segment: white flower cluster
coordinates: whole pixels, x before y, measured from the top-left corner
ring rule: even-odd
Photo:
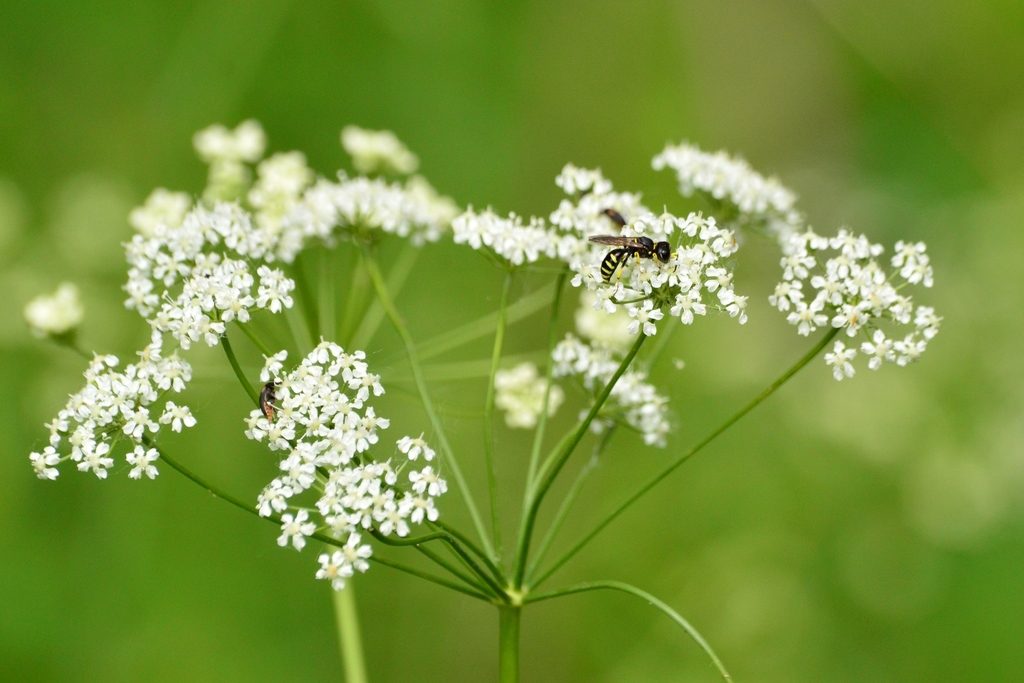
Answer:
[[[58,337],[74,332],[84,317],[84,311],[80,298],[78,289],[73,283],[61,283],[56,291],[50,295],[41,295],[31,300],[24,309],[24,317],[34,335],[41,337],[49,336]]]
[[[346,542],[341,550],[320,556],[321,568],[316,577],[330,580],[337,590],[356,571],[365,571],[372,549],[362,539],[362,532],[407,536],[411,525],[439,519],[434,500],[448,489],[445,481],[430,463],[420,468],[409,464],[422,458],[426,464],[433,460],[436,452],[420,437],[398,439],[399,464],[371,459],[370,451],[379,441],[379,431],[388,428],[390,421],[377,415],[367,401],[384,393],[379,376],[369,372],[363,351],[348,353],[335,343],[322,342],[290,372],[284,370],[285,350],[267,359],[260,379],[273,385],[268,417],[262,410],[253,410],[247,419],[246,436],[284,454],[279,464],[280,473],[259,495],[257,509],[262,517],[280,513],[282,522],[279,545],[302,549],[310,535],[322,531]]]
[[[194,137],[194,146],[201,159],[209,165],[209,177],[204,196],[208,201],[231,200],[240,198],[251,179],[251,172],[247,164],[255,163],[262,157],[266,144],[266,136],[259,123],[252,120],[241,122],[233,131],[221,125],[214,125],[198,132]]]
[[[194,205],[187,195],[158,189],[130,216],[137,233],[125,247],[129,266],[126,305],[147,318],[155,330],[172,335],[185,350],[200,340],[214,346],[231,320],[247,321],[253,309],[265,309],[275,313],[292,306],[295,283],[275,262],[292,263],[300,251],[313,241],[332,243],[337,236],[357,231],[377,229],[411,239],[416,244],[438,239],[459,210],[450,199],[441,196],[423,179],[415,176],[402,185],[361,177],[317,181],[299,152],[281,153],[259,162],[266,141],[256,122],[245,122],[232,132],[218,125],[197,134],[195,142],[200,156],[211,164],[211,184],[227,171],[214,171],[216,165],[236,170],[230,193],[221,186],[205,193],[206,201]],[[247,165],[258,163],[255,182],[249,187],[251,173]],[[216,201],[229,195],[239,201]]]
[[[276,312],[292,305],[291,292],[296,284],[280,270],[261,264],[253,274],[251,262],[267,258],[270,245],[262,232],[254,228],[250,215],[235,204],[220,203],[209,209],[201,206],[191,210],[177,226],[157,224],[151,236],[136,234],[126,246],[129,271],[125,290],[129,295],[126,305],[139,311],[157,332],[170,334],[184,350],[200,340],[212,346],[218,343],[228,321],[248,321],[251,309],[266,309]]]
[[[871,243],[865,236],[842,230],[830,239],[808,230],[792,236],[784,243],[783,278],[770,298],[772,304],[787,315],[787,321],[796,326],[799,334],[808,335],[821,327],[841,328],[850,339],[862,335],[859,350],[869,358],[868,367],[876,370],[886,361],[902,366],[918,359],[931,339],[937,334],[941,321],[932,307],[916,306],[911,297],[902,292],[906,286],[920,284],[928,288],[932,285],[933,275],[924,243],[897,242],[890,264],[893,270],[890,274],[876,259],[883,254],[883,246]],[[837,341],[825,358],[837,381],[854,375],[853,360],[859,351],[856,343],[849,347],[842,341]],[[892,337],[880,325],[912,327],[908,332]]]
[[[629,368],[618,380],[594,423],[596,428],[603,429],[615,423],[624,424],[640,433],[646,444],[664,448],[670,427],[668,416],[668,399],[660,394],[647,380],[646,372]],[[621,359],[607,347],[590,346],[570,333],[553,349],[554,377],[577,377],[584,388],[595,395],[602,390],[620,365]]]
[[[580,304],[575,313],[575,322],[577,331],[591,341],[594,345],[606,347],[614,351],[623,352],[635,341],[636,335],[629,330],[631,318],[623,309],[617,307],[612,313],[599,306],[595,307],[596,297],[592,292],[584,290],[580,298]]]
[[[628,237],[646,237],[655,242],[668,241],[671,251],[668,261],[664,263],[657,258],[628,258],[620,264],[608,282],[601,276],[601,263],[611,247],[589,244],[586,252],[569,263],[574,272],[573,286],[584,286],[595,294],[594,306],[611,313],[621,306],[633,320],[627,331],[631,334],[642,333],[650,337],[657,332],[656,322],[664,317],[664,309],[685,324],[692,324],[697,316],[705,316],[710,308],[722,310],[742,324],[746,322],[747,297],[735,294],[730,260],[738,248],[733,232],[719,227],[713,218],[694,213],[682,218],[666,213],[657,216],[647,213],[628,221],[619,234]]]
[[[349,125],[341,131],[341,145],[352,158],[354,166],[359,173],[370,174],[381,172],[392,172],[407,175],[417,171],[418,159],[391,131],[375,131]]]
[[[71,396],[65,406],[48,425],[50,444],[41,451],[30,453],[30,461],[38,477],[51,480],[57,479],[59,462],[71,460],[81,472],[91,472],[103,480],[114,463],[113,456],[121,443],[127,447],[126,460],[131,467],[129,478],[154,477],[159,473],[153,464],[159,453],[151,446],[163,424],[178,432],[197,423],[189,408],[163,399],[168,392],[181,393],[191,379],[192,371],[190,365],[175,354],[162,357],[158,337],[139,354],[139,360],[118,371],[119,359],[111,355],[94,357],[84,374],[86,385]]]
[[[466,244],[476,250],[487,249],[515,265],[537,262],[541,257],[556,258],[559,253],[557,236],[545,225],[543,220],[537,217],[531,217],[524,223],[522,218],[512,212],[506,217],[499,216],[490,209],[478,213],[471,208],[455,218],[452,223],[453,237],[456,244]]]
[[[489,209],[479,213],[470,209],[452,221],[454,240],[478,250],[486,249],[517,266],[547,258],[563,261],[574,271],[573,286],[583,286],[596,294],[595,306],[612,313],[620,305],[634,321],[628,334],[653,335],[666,307],[686,324],[692,323],[695,315],[705,315],[709,307],[721,309],[745,323],[747,298],[735,294],[727,261],[738,250],[733,231],[720,228],[713,219],[694,214],[681,218],[665,213],[656,216],[640,203],[639,195],[616,192],[601,172],[567,165],[556,179],[556,184],[570,194],[549,217],[549,224],[537,217],[525,220],[514,214],[503,218]],[[657,258],[626,258],[607,283],[601,275],[601,263],[613,246],[593,244],[588,239],[598,235],[648,238],[669,243],[671,252],[667,263]],[[608,209],[632,219],[622,228],[608,215]]]
[[[495,405],[505,413],[505,420],[508,427],[515,428],[531,429],[537,425],[538,420],[544,409],[544,401],[547,384],[544,378],[540,377],[536,365],[528,361],[511,368],[498,371],[495,376]],[[554,415],[564,398],[563,389],[553,384],[548,392],[548,416]]]
[[[720,217],[728,221],[734,218],[744,227],[763,227],[779,239],[784,238],[799,228],[803,217],[795,210],[796,196],[775,178],[762,176],[743,159],[733,157],[722,151],[708,153],[691,144],[683,143],[668,146],[652,160],[654,170],[673,169],[677,175],[680,193],[688,197],[698,191],[705,193],[715,200],[731,204],[736,215]]]
[[[417,245],[438,240],[458,213],[458,208],[451,199],[439,194],[423,177],[415,176],[407,180],[404,185],[366,177],[346,178],[342,176],[335,182],[320,180],[306,192],[301,202],[294,206],[285,223],[292,229],[298,231],[302,241],[312,238],[331,239],[335,230],[342,234],[364,230],[379,230],[409,239]]]

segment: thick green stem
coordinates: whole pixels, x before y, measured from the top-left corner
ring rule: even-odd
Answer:
[[[349,581],[342,590],[333,591],[333,599],[339,642],[344,669],[346,683],[367,683],[367,677],[354,591],[353,582]]]
[[[641,334],[631,348],[594,402],[589,412],[572,433],[558,445],[547,465],[541,470],[539,484],[529,492],[530,503],[524,516],[516,554],[516,569],[514,583],[515,588],[522,588],[530,542],[540,506],[546,493],[597,415],[601,408],[607,400],[616,384],[636,356],[646,339],[646,335]]]
[[[504,683],[519,683],[519,650],[521,606],[499,606],[499,682]]]
[[[618,506],[594,528],[561,557],[542,575],[534,581],[534,586],[541,584],[585,546],[607,526],[634,503],[686,462],[770,396],[819,354],[838,333],[838,329],[832,329],[827,332],[818,343],[785,372],[777,378],[753,399],[694,446],[679,456],[654,476]]]
[[[616,429],[614,425],[603,433],[595,446],[590,460],[582,467],[573,483],[563,499],[556,514],[536,551],[527,571],[527,581],[534,575],[560,529],[579,494],[588,476],[599,464],[601,454],[603,453]]]
[[[484,456],[487,472],[492,531],[497,554],[500,559],[502,551],[497,495],[498,487],[494,459],[494,434],[495,380],[502,354],[505,331],[508,300],[513,278],[513,271],[508,271],[505,276],[499,301],[498,320],[492,352],[488,384],[485,400],[483,425],[484,431]]]
[[[548,338],[545,375],[545,390],[542,409],[534,436],[527,476],[527,495],[534,480],[538,466],[548,419],[554,362],[551,357],[558,335],[558,319],[561,299],[568,271],[562,270],[555,284],[555,292],[548,324]]]
[[[368,249],[364,249],[364,262],[377,295],[387,315],[403,342],[419,395],[432,427],[441,451],[466,504],[476,530],[487,553],[496,562],[497,557],[467,483],[445,433],[443,426],[431,399],[426,384],[415,344],[389,293],[377,263]]]
[[[691,624],[668,605],[649,593],[629,584],[616,581],[598,581],[585,583],[552,592],[527,596],[525,603],[537,602],[582,592],[598,590],[615,590],[640,598],[660,611],[671,619],[687,633],[710,658],[725,682],[733,680],[709,644],[697,630]]]
[[[241,385],[246,392],[257,406],[259,405],[259,394],[255,389],[243,372],[231,345],[226,333],[221,336],[221,344],[227,357],[228,361]]]

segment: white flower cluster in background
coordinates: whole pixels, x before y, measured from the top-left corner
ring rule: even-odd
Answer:
[[[251,171],[247,164],[253,164],[262,157],[266,144],[266,136],[259,122],[248,120],[239,124],[233,131],[221,125],[213,125],[196,133],[193,140],[195,148],[200,158],[209,165],[208,183],[203,197],[209,201],[232,200],[239,198],[244,192],[251,180]]]
[[[58,337],[70,334],[80,325],[84,316],[84,311],[80,298],[78,289],[73,283],[61,283],[53,294],[39,296],[31,300],[24,309],[24,317],[34,335],[42,337],[49,336]]]
[[[583,290],[580,299],[580,304],[575,314],[575,322],[577,331],[597,346],[604,346],[614,351],[623,352],[635,341],[636,334],[630,332],[631,318],[625,310],[618,308],[610,312],[599,306],[595,307],[596,297],[593,292]]]
[[[539,374],[535,363],[525,362],[511,368],[498,371],[495,376],[495,405],[505,413],[506,424],[511,428],[533,429],[544,410],[544,402],[547,383]],[[553,384],[548,392],[548,408],[547,413],[549,417],[555,413],[564,399],[564,394],[561,388]]]
[[[878,260],[885,251],[881,245],[871,243],[866,237],[843,230],[830,239],[808,230],[791,236],[784,244],[783,278],[770,298],[771,303],[783,312],[801,335],[808,335],[822,327],[838,328],[853,341],[837,341],[825,358],[837,380],[853,376],[855,371],[852,363],[859,351],[868,357],[868,368],[877,369],[885,362],[907,365],[919,358],[938,331],[941,321],[932,307],[917,306],[904,290],[909,285],[932,286],[933,272],[923,243],[896,242],[894,255],[889,259],[890,273]]]
[[[688,143],[668,146],[652,160],[654,170],[673,169],[678,179],[680,194],[691,197],[695,192],[705,193],[718,202],[725,202],[732,206],[734,216],[724,215],[719,218],[727,222],[734,219],[743,227],[761,227],[780,240],[799,229],[803,220],[795,208],[796,195],[781,184],[776,178],[763,176],[757,172],[743,159],[731,156],[722,151],[710,153]]]
[[[273,383],[272,418],[254,409],[247,419],[246,436],[282,453],[280,472],[260,494],[256,508],[261,516],[280,514],[282,523],[278,545],[302,549],[311,534],[322,532],[345,542],[341,549],[321,556],[318,578],[330,580],[335,589],[342,588],[347,577],[367,569],[371,548],[363,539],[366,532],[402,536],[409,535],[411,525],[438,520],[435,499],[446,492],[448,485],[431,463],[436,452],[420,437],[403,437],[397,441],[398,461],[373,459],[370,452],[380,441],[380,431],[389,427],[388,419],[378,416],[368,401],[385,393],[378,375],[369,372],[363,351],[349,353],[333,342],[322,342],[291,371],[284,371],[285,350],[267,358],[260,380]]]
[[[95,356],[84,373],[85,386],[70,397],[65,406],[48,425],[50,443],[42,451],[30,453],[30,461],[38,477],[51,480],[58,478],[58,463],[71,460],[80,471],[91,472],[100,479],[105,479],[118,451],[125,450],[131,478],[155,478],[157,471],[153,464],[159,454],[152,444],[164,424],[176,432],[195,425],[196,421],[188,407],[163,399],[169,392],[181,393],[191,379],[192,371],[190,365],[175,354],[162,356],[158,337],[140,353],[138,361],[118,371],[119,359],[113,355]]]
[[[341,143],[346,152],[352,157],[353,165],[358,172],[368,174],[383,172],[394,172],[405,176],[416,171],[419,159],[390,131],[369,130],[349,125],[341,131]]]
[[[129,218],[137,233],[125,247],[129,266],[126,305],[139,311],[158,332],[170,334],[186,349],[200,341],[215,345],[231,320],[247,321],[255,308],[278,312],[292,306],[293,281],[276,263],[291,263],[304,248],[315,242],[331,244],[339,237],[359,231],[376,229],[408,238],[417,244],[438,239],[459,210],[451,200],[438,194],[422,177],[409,178],[404,185],[361,177],[317,181],[304,156],[297,152],[280,153],[260,162],[266,139],[257,123],[248,121],[232,131],[217,125],[196,134],[195,145],[200,157],[211,164],[211,179],[203,200],[194,204],[187,195],[158,189]],[[257,164],[253,183],[250,165]]]
[[[338,181],[320,180],[306,192],[301,202],[295,205],[285,223],[300,237],[295,241],[300,244],[313,238],[332,240],[336,235],[361,230],[379,230],[409,239],[417,245],[438,240],[458,213],[458,207],[451,199],[440,194],[422,177],[414,176],[403,184],[387,182],[378,178],[348,178],[341,176]]]
[[[476,250],[487,249],[515,265],[537,262],[541,257],[556,258],[559,253],[557,236],[545,225],[543,220],[537,217],[528,218],[525,224],[521,217],[513,213],[505,217],[500,216],[489,209],[479,213],[471,208],[455,218],[452,223],[453,237],[456,244],[466,244]]]
[[[594,423],[595,428],[604,429],[615,423],[623,424],[640,433],[645,444],[664,448],[670,427],[668,416],[668,399],[657,391],[654,386],[647,382],[647,372],[630,368],[623,374],[613,388],[608,399]],[[576,377],[586,390],[596,395],[604,388],[620,365],[621,358],[606,347],[590,346],[570,333],[557,344],[552,354],[554,365],[554,377]]]

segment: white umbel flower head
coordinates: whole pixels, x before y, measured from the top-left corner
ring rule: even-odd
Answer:
[[[868,367],[874,371],[887,362],[903,366],[918,359],[937,332],[942,320],[931,307],[916,306],[906,289],[910,285],[932,286],[933,272],[923,243],[897,243],[895,253],[890,260],[891,273],[878,261],[884,252],[883,246],[844,229],[829,239],[807,229],[784,240],[782,261],[783,277],[769,301],[782,312],[801,335],[809,335],[819,328],[830,327],[840,330],[847,337],[861,340],[848,347],[840,341],[825,359],[837,380],[852,377],[855,371],[852,361],[860,350],[868,359]]]
[[[418,158],[390,131],[385,130],[377,131],[349,125],[341,131],[341,143],[346,152],[352,157],[353,165],[359,173],[369,174],[393,172],[403,175],[408,175],[415,172],[418,166]]]
[[[596,429],[601,430],[616,422],[624,423],[640,433],[646,444],[664,448],[670,427],[668,419],[668,400],[649,383],[645,372],[630,368],[619,379],[594,423]],[[576,377],[586,390],[596,395],[604,388],[616,371],[622,356],[606,347],[588,345],[573,335],[569,334],[553,349],[554,377]]]
[[[91,472],[103,480],[114,463],[115,450],[127,445],[126,460],[131,467],[130,478],[156,478],[158,451],[150,445],[158,439],[161,425],[170,423],[175,431],[194,426],[195,422],[188,407],[162,400],[168,393],[181,393],[191,379],[192,368],[175,353],[162,356],[159,336],[139,354],[139,360],[118,371],[119,361],[115,356],[95,356],[85,373],[86,384],[80,391],[72,395],[65,406],[48,425],[49,445],[43,451],[30,454],[30,460],[38,476],[45,479],[56,479],[58,463],[71,460],[81,472]]]
[[[348,352],[335,343],[323,341],[289,371],[286,350],[267,357],[260,380],[273,384],[273,413],[269,418],[258,408],[247,417],[245,435],[279,453],[279,474],[263,489],[256,504],[260,516],[281,515],[280,545],[302,550],[308,538],[320,532],[336,539],[348,538],[344,549],[322,557],[319,578],[329,578],[338,589],[354,570],[365,571],[370,547],[360,541],[358,531],[367,530],[384,535],[407,536],[412,525],[439,519],[435,499],[447,492],[447,484],[433,464],[417,470],[410,462],[435,460],[435,452],[422,437],[402,436],[395,445],[402,457],[376,459],[382,432],[391,424],[368,403],[385,392],[378,375],[370,372],[364,351]]]
[[[688,197],[699,191],[717,202],[727,203],[726,220],[734,219],[739,227],[762,228],[781,240],[800,228],[803,219],[795,209],[796,195],[785,187],[774,177],[766,177],[758,173],[744,160],[721,151],[710,153],[688,143],[668,146],[651,161],[654,170],[671,169],[676,173],[681,194]]]
[[[544,378],[540,377],[536,365],[529,362],[524,362],[512,368],[498,371],[495,375],[495,406],[505,413],[506,424],[512,428],[530,429],[536,426],[538,420],[544,409],[545,393],[548,385]],[[548,392],[548,416],[554,415],[564,398],[564,392],[556,385],[552,385]]]
[[[31,300],[24,309],[24,317],[34,335],[41,337],[61,337],[73,333],[83,320],[84,312],[77,287],[71,283],[61,283],[53,294],[39,296]]]

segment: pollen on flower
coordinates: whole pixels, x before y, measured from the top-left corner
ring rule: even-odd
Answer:
[[[337,539],[349,539],[343,549],[322,557],[318,578],[329,578],[337,589],[354,570],[365,571],[370,547],[360,541],[359,530],[370,530],[386,536],[408,536],[412,525],[439,519],[435,499],[447,492],[447,483],[434,465],[416,469],[408,464],[421,459],[428,462],[435,459],[435,450],[421,437],[402,436],[395,445],[402,458],[374,457],[382,431],[390,427],[390,420],[377,414],[370,401],[385,392],[378,376],[370,371],[362,351],[348,352],[335,343],[323,341],[289,370],[286,366],[287,352],[283,351],[267,356],[260,381],[275,383],[275,411],[272,419],[256,408],[245,421],[245,435],[279,453],[279,474],[260,493],[256,507],[261,516],[281,515],[281,531],[277,544],[301,550],[310,536],[319,531]]]
[[[560,387],[552,385],[548,391],[548,384],[544,378],[539,376],[536,364],[525,362],[512,368],[500,370],[495,374],[495,406],[504,412],[507,426],[514,428],[530,429],[536,426],[540,416],[544,411],[545,395],[547,392],[547,415],[552,416],[564,400],[564,393]]]

